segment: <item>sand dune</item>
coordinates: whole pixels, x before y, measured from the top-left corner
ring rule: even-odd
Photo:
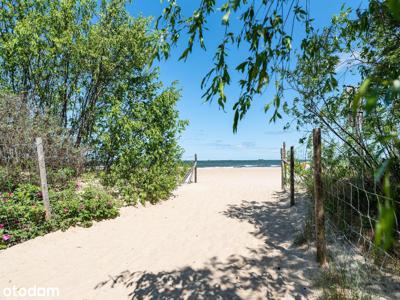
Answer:
[[[131,207],[122,209],[121,218],[100,222],[89,228],[73,228],[65,232],[51,233],[0,252],[0,287],[59,287],[60,296],[56,299],[306,299],[313,298],[315,294],[310,287],[311,276],[317,269],[312,252],[292,246],[296,226],[301,222],[303,205],[300,201],[295,208],[289,208],[287,197],[280,190],[280,168],[249,168],[235,169],[214,168],[198,170],[199,183],[181,186],[173,198],[158,205],[138,208]]]

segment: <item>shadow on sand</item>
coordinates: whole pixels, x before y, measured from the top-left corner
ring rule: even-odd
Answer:
[[[308,284],[312,275],[317,269],[312,253],[303,249],[292,246],[295,228],[305,216],[300,203],[293,208],[289,208],[286,194],[276,193],[273,196],[276,200],[268,202],[243,201],[240,205],[230,205],[222,214],[227,217],[254,225],[253,235],[264,242],[264,246],[257,249],[249,249],[251,254],[246,257],[234,254],[222,262],[216,257],[205,263],[204,267],[195,270],[189,266],[183,268],[155,273],[125,271],[104,281],[97,284],[95,289],[113,288],[121,285],[125,287],[131,299],[257,299],[279,299],[287,297],[297,299],[304,299],[312,294]]]

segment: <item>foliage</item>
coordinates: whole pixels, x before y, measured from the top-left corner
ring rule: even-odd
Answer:
[[[10,171],[9,173],[8,168],[0,166],[0,187],[5,190],[11,191],[16,181],[12,178],[19,176],[20,172],[15,173],[10,176]]]
[[[177,0],[168,0],[162,16],[158,18],[157,27],[163,30],[164,38],[157,56],[168,58],[171,46],[175,45],[182,36],[188,36],[187,45],[180,58],[185,60],[193,50],[194,43],[198,42],[201,48],[206,49],[205,35],[208,19],[212,18],[213,14],[219,14],[224,34],[218,46],[213,60],[214,66],[204,78],[201,85],[205,90],[204,97],[207,102],[216,98],[220,107],[224,108],[227,101],[225,90],[226,86],[231,84],[231,72],[237,72],[241,76],[238,84],[241,88],[241,94],[233,106],[234,113],[233,131],[237,130],[238,121],[247,113],[255,96],[263,94],[271,82],[275,85],[275,95],[265,107],[266,112],[272,105],[275,109],[271,120],[275,120],[281,117],[279,109],[284,102],[282,82],[278,79],[280,71],[287,68],[291,56],[293,28],[299,25],[303,26],[308,34],[311,25],[308,15],[306,1],[287,1],[283,0],[265,1],[248,1],[244,0],[226,1],[219,7],[216,0],[202,0],[197,8],[188,16],[184,15],[185,7],[180,5]],[[229,49],[234,48],[247,49],[242,61],[235,65],[233,71],[228,64]]]
[[[55,221],[57,228],[64,230],[72,226],[78,225],[85,227],[89,227],[92,225],[92,221],[99,221],[99,220],[115,218],[120,214],[116,203],[110,195],[100,188],[88,186],[81,193],[77,193],[72,190],[64,190],[60,192],[57,192],[51,196],[52,201],[51,202],[55,217]]]
[[[130,198],[132,203],[138,200],[155,202],[168,197],[175,187],[181,150],[177,144],[177,139],[184,125],[178,118],[175,106],[179,96],[174,87],[164,89],[158,79],[158,72],[151,65],[161,34],[156,30],[149,30],[150,18],[134,18],[127,13],[125,0],[98,1],[94,0],[37,0],[1,1],[0,8],[0,89],[21,96],[18,105],[25,108],[31,117],[26,119],[44,118],[51,120],[46,126],[53,136],[66,140],[68,145],[75,145],[77,151],[82,146],[91,165],[98,168],[105,167],[104,174],[107,183],[116,186],[124,197]],[[70,159],[64,164],[49,167],[48,174],[50,186],[58,189],[79,171],[72,164],[78,160]],[[15,168],[15,174],[28,174],[29,178],[25,182],[35,182],[36,173]],[[9,128],[8,135],[14,134],[20,127],[23,136],[31,124],[21,123],[18,128]],[[32,143],[32,137],[42,136],[43,128],[35,130],[24,143]],[[58,151],[54,153],[53,162],[57,163],[64,154]],[[21,181],[15,180],[9,190]],[[50,148],[46,140],[45,153]],[[46,160],[50,160],[50,156],[46,154]]]
[[[72,180],[76,178],[78,174],[76,170],[69,166],[67,166],[62,168],[56,169],[47,169],[47,175],[48,181],[53,189],[60,190],[66,187],[70,184]]]
[[[398,49],[398,34],[400,26],[399,19],[399,1],[386,1],[382,3],[378,1],[370,1],[369,8],[358,14],[358,19],[349,23],[351,28],[349,45],[360,40],[351,36],[351,32],[359,32],[361,42],[356,45],[361,45],[362,55],[368,60],[359,68],[364,80],[354,98],[353,111],[361,108],[369,115],[375,116],[375,122],[370,125],[380,128],[380,132],[377,136],[381,145],[378,155],[384,158],[380,168],[375,173],[375,181],[382,186],[382,190],[386,197],[393,200],[386,200],[384,204],[379,204],[379,221],[376,225],[375,243],[386,250],[393,245],[393,229],[398,229],[394,220],[400,216],[399,208],[394,204],[399,201],[400,181],[399,172],[400,168],[399,137],[399,126],[400,84],[398,70],[399,66],[398,59],[400,53]]]
[[[0,89],[5,89],[17,94],[23,94],[24,99],[31,102],[40,110],[48,109],[55,115],[62,126],[68,128],[77,146],[90,140],[95,123],[114,98],[118,96],[132,99],[141,95],[141,91],[146,89],[147,69],[154,48],[153,44],[157,38],[157,33],[150,34],[147,28],[149,20],[142,18],[132,19],[125,8],[125,0],[101,1],[100,5],[94,0],[69,0],[63,1],[41,0],[11,1],[1,1],[0,19]]]
[[[167,0],[162,2],[166,3],[162,16],[158,18],[156,26],[163,30],[164,38],[156,57],[169,57],[171,46],[175,45],[183,37],[187,36],[187,46],[179,59],[187,59],[197,41],[202,49],[206,49],[205,37],[207,29],[207,24],[214,14],[219,14],[224,34],[214,57],[214,66],[204,78],[201,86],[206,89],[204,96],[208,102],[217,96],[219,105],[224,108],[227,98],[224,91],[226,85],[231,83],[230,67],[227,62],[231,46],[242,47],[247,46],[245,57],[235,68],[241,75],[239,82],[243,92],[232,108],[235,112],[234,125],[234,132],[237,128],[237,123],[244,115],[250,107],[255,95],[262,94],[275,75],[275,81],[276,91],[274,99],[264,107],[267,111],[272,105],[276,108],[271,120],[276,120],[280,115],[279,108],[288,103],[283,96],[284,86],[290,66],[289,62],[292,54],[292,43],[300,43],[302,49],[317,54],[325,48],[336,48],[342,43],[343,39],[315,41],[315,31],[313,27],[313,20],[310,15],[307,1],[286,1],[282,0],[266,1],[248,1],[244,0],[226,1],[221,4],[214,0],[202,0],[190,16],[185,16],[185,5],[180,5],[178,0]],[[354,23],[348,22],[349,28],[343,27],[342,34],[356,38],[360,28],[367,34],[368,42],[362,50],[371,53],[375,52],[375,36],[369,31],[371,25],[379,27],[389,32],[399,19],[399,0],[371,0],[369,9],[364,11],[364,16]],[[329,79],[325,81],[324,92],[334,89],[338,84],[331,71]],[[304,27],[304,35],[299,37],[297,41],[293,39],[293,28],[300,25]],[[371,13],[383,21],[379,24],[375,22],[369,23],[365,16]],[[326,59],[333,60],[333,66],[338,63],[338,57],[330,55]],[[389,38],[390,42],[396,42],[396,35]],[[318,81],[318,77],[306,77],[305,80],[314,79]],[[336,24],[339,19],[335,17],[331,23]],[[348,13],[343,13],[341,17],[347,18]],[[360,8],[357,13],[363,14]]]
[[[9,244],[17,243],[21,241],[29,239],[39,235],[42,235],[50,230],[51,226],[50,224],[46,223],[44,207],[39,199],[40,195],[40,189],[36,186],[27,184],[19,187],[12,193],[3,193],[0,205],[0,225],[2,227],[2,239],[0,247],[4,248]]]
[[[322,288],[322,299],[333,300],[341,300],[370,299],[371,297],[367,294],[361,291],[360,291],[358,274],[349,273],[347,267],[340,264],[331,263],[326,269],[322,270],[319,277],[315,281],[316,286]]]
[[[331,25],[320,31],[311,30],[308,39],[302,42],[302,53],[298,57],[297,65],[292,72],[287,72],[287,77],[292,88],[298,92],[292,107],[286,107],[286,111],[296,117],[297,127],[303,127],[311,124],[324,130],[324,172],[331,185],[344,179],[354,182],[369,192],[384,194],[394,200],[376,204],[376,213],[380,215],[380,221],[376,223],[376,232],[375,237],[377,244],[389,250],[393,241],[394,217],[400,214],[392,203],[399,201],[398,190],[400,179],[397,175],[400,163],[398,136],[399,132],[399,94],[395,84],[398,73],[398,58],[397,35],[399,28],[399,23],[393,19],[392,11],[383,2],[370,0],[368,8],[354,12],[345,7],[338,16],[333,17]],[[350,72],[360,80],[358,86],[354,86],[355,79],[343,80],[342,87],[338,83],[346,72]]]
[[[304,219],[303,223],[299,230],[294,237],[293,244],[295,246],[300,246],[306,244],[309,249],[312,243],[315,239],[314,235],[315,231],[315,227],[314,226],[315,222],[314,217],[314,209],[313,205],[308,205],[307,208],[306,215]]]
[[[45,218],[45,212],[42,199],[42,195],[39,187],[31,184],[25,184],[19,186],[13,193],[0,193],[0,234],[1,238],[0,245],[0,249],[47,233],[59,229],[65,230],[71,226],[91,226],[93,220],[98,220],[114,218],[119,215],[118,206],[111,196],[98,187],[88,187],[78,194],[74,189],[67,189],[60,192],[51,191],[50,196],[50,200],[54,217],[48,222]]]
[[[0,190],[7,191],[12,191],[19,183],[38,183],[37,158],[37,152],[35,144],[36,137],[42,137],[44,145],[49,182],[61,187],[70,178],[80,173],[84,164],[83,153],[83,149],[76,148],[68,137],[67,131],[59,125],[57,118],[45,111],[40,112],[24,101],[23,97],[18,97],[3,93],[0,93]],[[60,172],[65,172],[62,177]]]
[[[116,186],[128,203],[134,203],[147,201],[154,203],[161,199],[167,199],[172,191],[177,185],[180,169],[181,148],[177,145],[177,138],[187,122],[180,121],[175,105],[181,94],[173,87],[168,89],[157,95],[155,86],[154,91],[148,90],[149,94],[146,101],[125,104],[116,100],[114,105],[110,109],[104,122],[99,123],[97,128],[99,133],[95,155],[101,158],[101,162],[105,169],[105,179],[108,184]]]

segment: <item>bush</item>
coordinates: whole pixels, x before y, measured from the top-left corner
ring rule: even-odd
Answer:
[[[55,189],[61,189],[66,187],[75,179],[78,174],[77,170],[71,167],[66,166],[56,170],[51,170],[47,171],[47,175],[48,183]]]
[[[5,167],[0,166],[0,188],[2,188],[4,190],[10,191],[14,185],[14,181],[12,177],[10,175],[7,168]],[[15,174],[15,172],[12,173]]]
[[[54,194],[51,201],[56,223],[58,228],[65,230],[71,226],[80,225],[78,226],[88,227],[92,225],[92,221],[97,221],[105,219],[115,218],[120,214],[116,203],[111,196],[104,191],[100,189],[92,187],[85,187],[81,193],[77,193],[69,189]]]
[[[169,197],[178,184],[178,179],[182,170],[180,158],[182,151],[178,144],[178,137],[187,122],[179,120],[176,104],[181,94],[173,86],[159,94],[149,96],[150,100],[145,102],[136,102],[130,103],[131,107],[127,108],[121,104],[116,104],[109,113],[106,121],[98,125],[99,133],[95,157],[101,160],[105,169],[103,177],[105,183],[116,188],[128,204],[132,204],[149,202],[154,203]]]
[[[39,184],[39,179],[37,157],[35,142],[36,137],[42,137],[44,145],[45,157],[49,183],[53,183],[58,186],[65,184],[66,177],[71,177],[72,174],[76,175],[81,172],[84,162],[83,149],[74,147],[66,129],[61,126],[59,120],[54,116],[46,111],[39,110],[32,106],[22,97],[0,93],[0,190],[7,191],[12,191],[20,184],[28,183]]]
[[[13,193],[8,192],[0,194],[0,250],[9,246],[47,233],[59,229],[65,230],[68,228],[75,225],[87,227],[92,225],[92,222],[117,217],[119,214],[118,206],[112,197],[100,188],[86,187],[79,194],[73,189],[69,189],[59,192],[50,191],[51,204],[53,211],[53,217],[49,222],[45,218],[45,212],[42,199],[42,195],[39,187],[34,185],[27,184],[19,186]]]
[[[40,200],[41,194],[39,187],[29,184],[19,186],[13,193],[4,193],[1,195],[0,212],[0,223],[2,240],[0,243],[0,248],[4,248],[9,244],[13,244],[42,235],[50,230],[51,226],[45,219],[45,211],[41,199]]]

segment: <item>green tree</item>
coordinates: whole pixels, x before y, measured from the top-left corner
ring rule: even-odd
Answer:
[[[400,213],[394,204],[399,201],[398,195],[400,179],[398,173],[400,164],[399,157],[399,100],[400,82],[398,78],[398,33],[400,24],[390,7],[381,1],[371,1],[366,9],[354,11],[345,8],[340,15],[334,17],[331,25],[318,34],[315,30],[303,44],[303,52],[299,57],[294,71],[286,73],[291,85],[299,94],[291,107],[286,111],[295,115],[299,127],[310,124],[324,128],[327,135],[335,135],[332,139],[327,138],[326,144],[332,144],[332,141],[340,141],[343,147],[332,145],[335,150],[334,160],[326,159],[325,164],[326,172],[331,177],[356,179],[364,189],[386,195],[385,203],[375,203],[379,209],[379,220],[376,224],[376,241],[386,249],[391,246],[394,226],[398,226],[394,219],[400,217]],[[353,79],[350,86],[348,81],[342,79],[345,72],[353,72]],[[347,57],[347,61],[342,61],[342,72],[338,74],[339,53],[342,57]],[[354,83],[354,77],[360,81]],[[341,81],[342,85],[337,84]]]
[[[155,42],[159,39],[157,33],[149,34],[148,30],[149,20],[144,18],[133,19],[125,9],[125,0],[102,1],[99,7],[96,0],[64,0],[60,1],[40,0],[25,0],[23,1],[2,1],[0,12],[0,88],[11,91],[15,94],[24,94],[27,100],[43,110],[48,109],[60,117],[60,123],[69,130],[77,146],[90,140],[97,117],[115,94],[122,95],[126,98],[140,94],[146,87]]]
[[[180,96],[175,87],[164,89],[158,79],[158,70],[151,66],[161,35],[158,31],[150,30],[150,18],[134,18],[127,13],[125,0],[98,1],[94,0],[25,0],[19,1],[7,0],[0,3],[0,89],[19,95],[32,112],[39,114],[50,113],[68,133],[69,138],[76,147],[83,146],[89,148],[88,155],[94,164],[105,166],[105,179],[109,184],[116,185],[125,197],[137,200],[154,202],[166,198],[176,186],[181,152],[177,139],[185,123],[179,120],[176,104]]]

